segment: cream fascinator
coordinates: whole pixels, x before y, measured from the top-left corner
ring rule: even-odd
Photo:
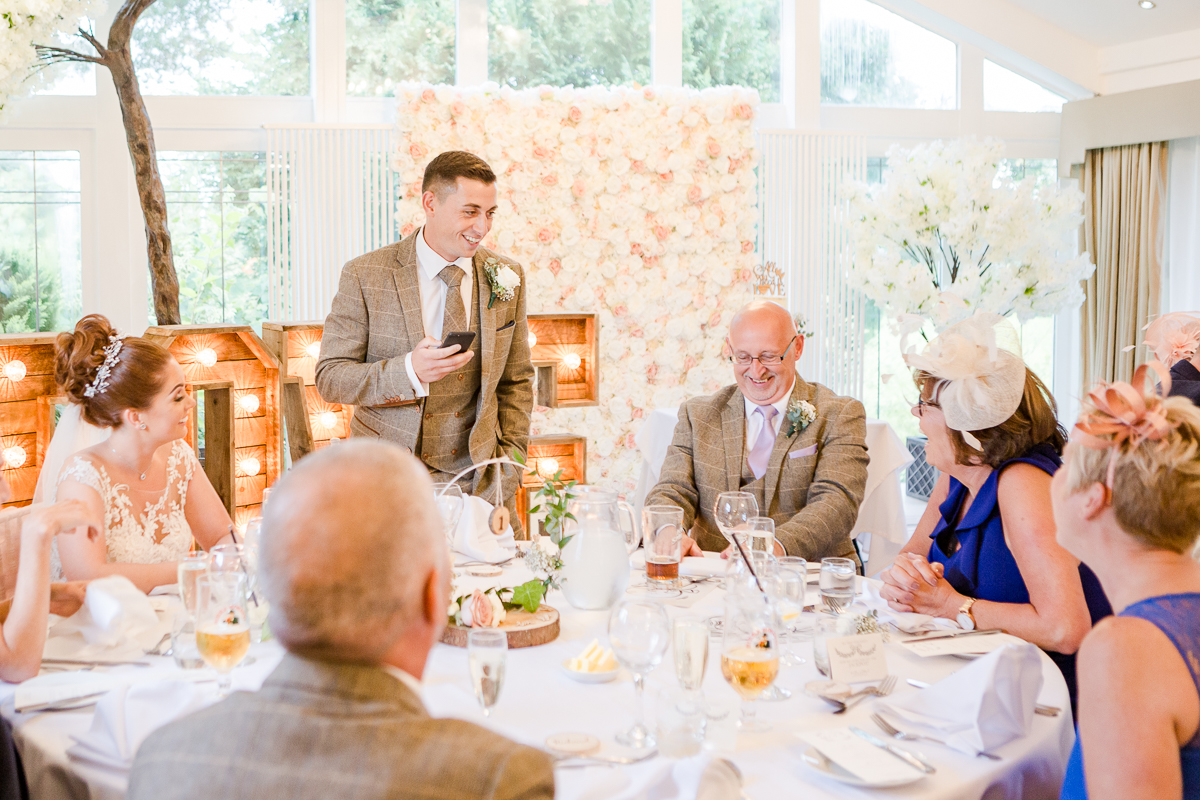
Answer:
[[[1185,312],[1168,313],[1145,326],[1145,344],[1150,347],[1157,361],[1162,362],[1168,369],[1178,361],[1191,358],[1200,346],[1200,314]]]
[[[979,442],[970,432],[992,428],[1008,420],[1018,409],[1024,391],[1026,370],[1016,329],[1006,318],[994,313],[978,312],[971,317],[948,328],[927,344],[922,353],[917,354],[914,347],[905,353],[904,359],[911,368],[923,370],[941,381],[937,398],[948,427],[962,433],[967,443],[976,449],[981,449]]]

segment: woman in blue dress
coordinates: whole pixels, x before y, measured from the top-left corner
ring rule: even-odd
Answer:
[[[921,395],[913,410],[927,439],[925,460],[942,472],[915,533],[890,568],[881,573],[883,594],[893,608],[957,620],[964,628],[1001,629],[1041,647],[1059,666],[1074,699],[1074,654],[1094,621],[1112,612],[1094,575],[1057,543],[1050,494],[1051,477],[1058,469],[1066,434],[1056,421],[1054,400],[1036,375],[1022,362],[1014,328],[997,314],[979,314],[944,331],[920,354],[906,354]]]
[[[1089,394],[1065,455],[1065,465],[1053,479],[1052,494],[1059,542],[1094,569],[1118,613],[1095,626],[1079,650],[1079,697],[1078,734],[1061,795],[1072,800],[1111,798],[1200,799],[1200,566],[1188,554],[1200,534],[1200,409],[1182,397],[1162,399],[1144,388],[1146,367],[1141,367],[1130,384],[1103,385]],[[1172,384],[1163,365],[1155,363],[1165,394]]]

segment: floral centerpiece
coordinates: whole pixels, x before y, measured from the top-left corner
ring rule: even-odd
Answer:
[[[1076,254],[1075,239],[1082,217],[1083,194],[1076,189],[1040,184],[1032,177],[1010,186],[1001,186],[997,179],[1004,143],[990,138],[982,142],[972,140],[938,141],[906,150],[894,145],[888,152],[888,170],[882,184],[851,183],[848,200],[853,251],[850,284],[895,318],[910,314],[932,320],[939,330],[983,310],[1016,317],[1022,321],[1082,303],[1084,295],[1079,283],[1095,270],[1088,253]]]

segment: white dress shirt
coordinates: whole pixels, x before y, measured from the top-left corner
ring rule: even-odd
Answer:
[[[449,263],[434,251],[426,241],[422,227],[416,237],[416,251],[418,280],[423,327],[426,336],[442,340],[447,286],[438,275]],[[474,283],[473,263],[470,257],[462,257],[453,262],[463,269],[465,276],[459,286],[469,322],[471,318],[471,301]],[[412,353],[405,356],[405,367],[416,397],[426,397],[429,392],[428,386],[419,380],[412,367]]]
[[[758,414],[756,410],[759,406],[744,397],[746,417],[746,424],[744,446],[744,452],[748,454],[756,444],[764,422],[763,415]],[[778,412],[770,422],[773,429],[771,435],[773,439],[777,436],[787,411],[787,407],[794,385],[794,381],[780,400],[772,404]]]

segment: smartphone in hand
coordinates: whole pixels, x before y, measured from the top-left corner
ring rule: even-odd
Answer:
[[[467,351],[471,346],[476,336],[475,331],[467,331],[465,332],[451,332],[445,335],[440,347],[443,348],[456,344],[460,346],[460,348],[456,355]]]

